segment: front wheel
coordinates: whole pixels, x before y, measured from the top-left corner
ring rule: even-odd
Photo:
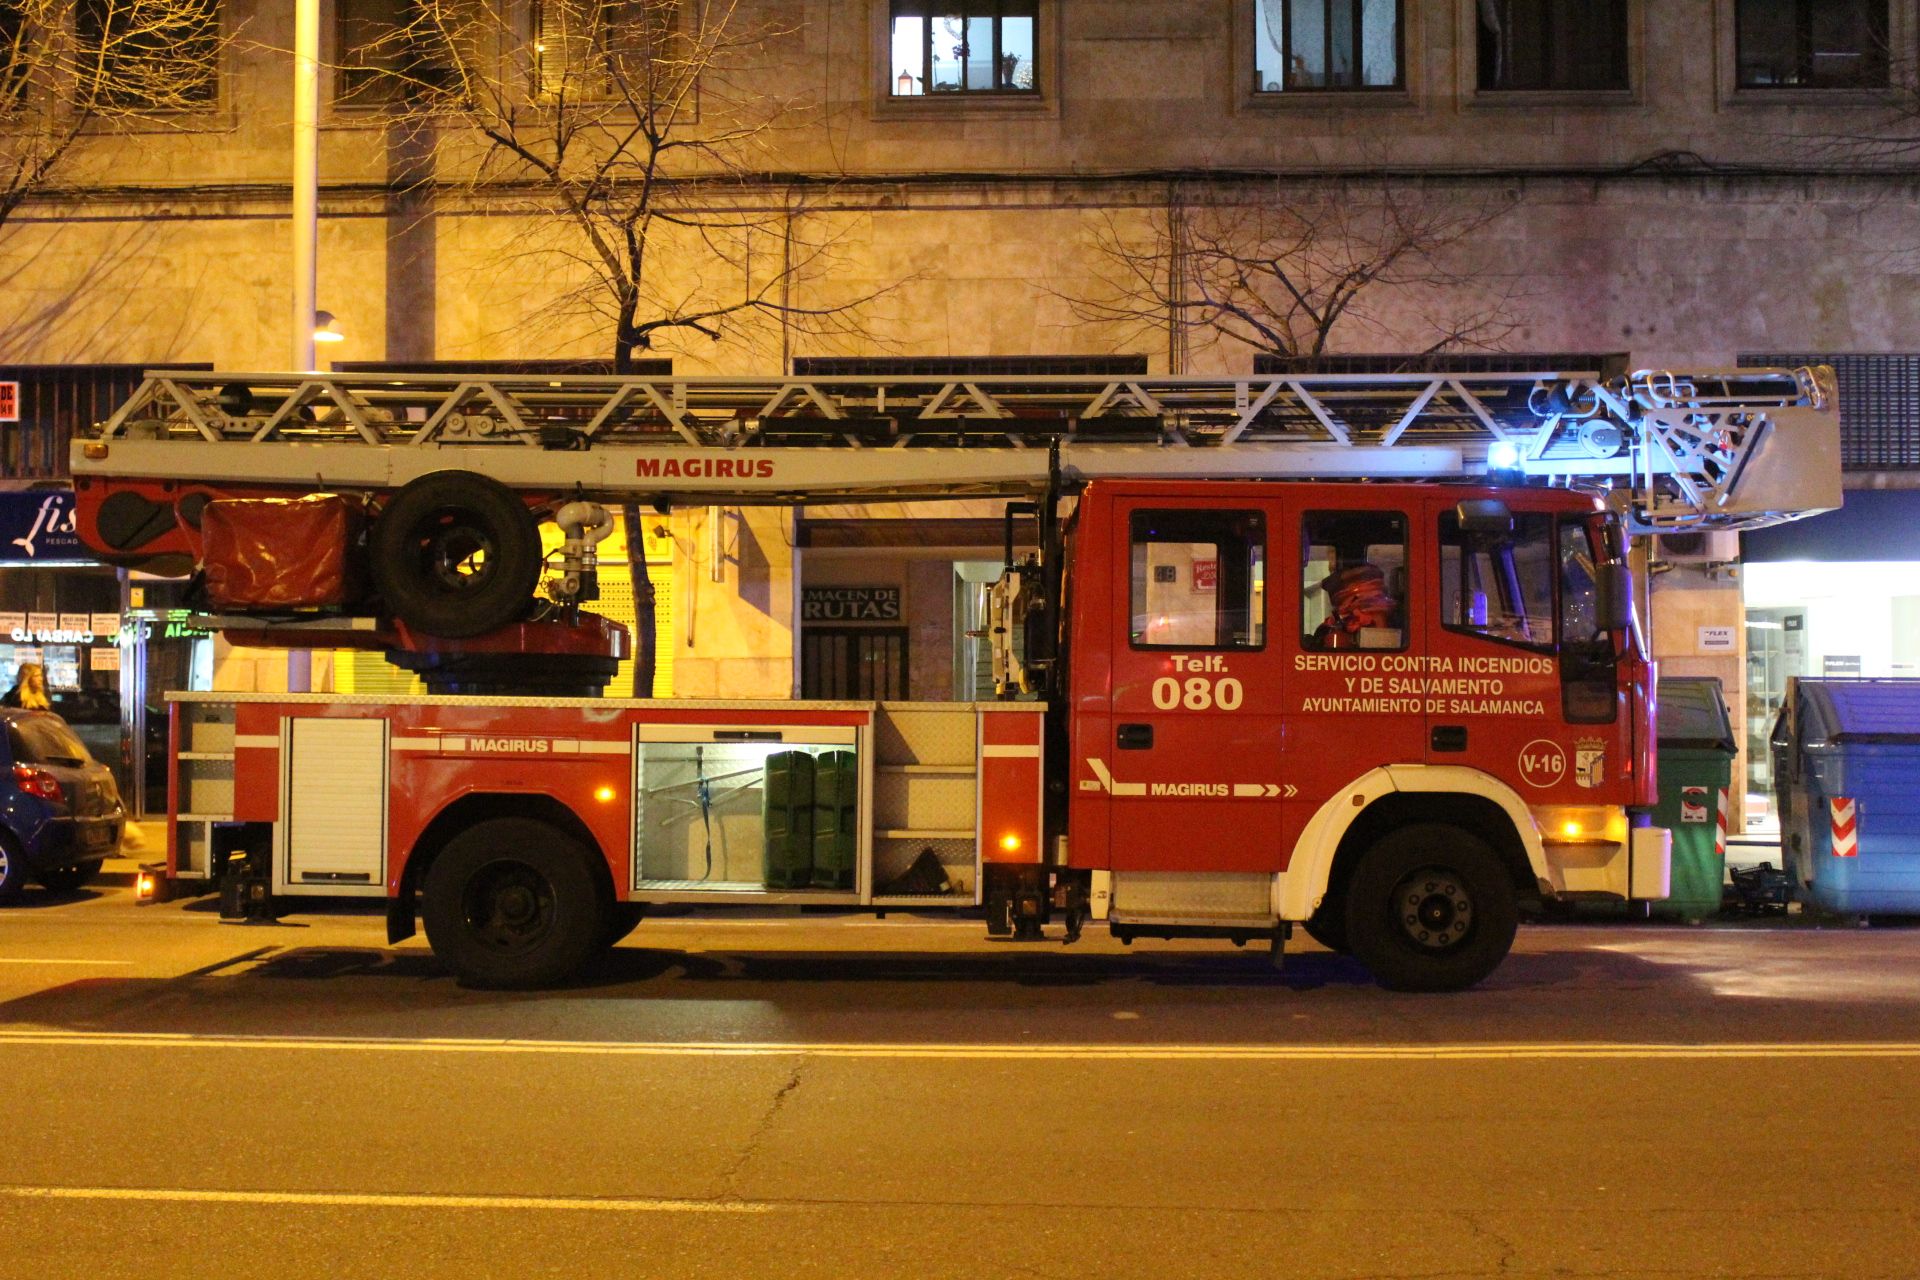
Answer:
[[[1453,991],[1470,987],[1489,975],[1508,954],[1517,931],[1518,913],[1515,886],[1499,855],[1481,839],[1457,827],[1425,823],[1391,832],[1369,849],[1356,868],[1346,894],[1346,934],[1353,952],[1388,989],[1407,991]]]
[[[530,988],[554,984],[574,975],[587,963],[606,933],[607,896],[596,879],[591,861],[596,855],[580,841],[546,823],[524,818],[498,818],[480,822],[453,838],[427,870],[421,914],[433,952],[468,985],[487,988]]]

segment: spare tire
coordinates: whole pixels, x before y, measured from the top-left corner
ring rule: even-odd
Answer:
[[[473,636],[511,623],[523,615],[538,583],[543,562],[537,521],[522,499],[498,481],[467,471],[444,471],[422,476],[404,486],[387,502],[374,521],[368,542],[373,580],[387,611],[421,633],[454,638]]]

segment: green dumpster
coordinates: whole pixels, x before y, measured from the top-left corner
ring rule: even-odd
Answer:
[[[1672,831],[1671,895],[1650,905],[1654,915],[1695,918],[1716,914],[1722,903],[1725,857],[1724,823],[1728,820],[1730,782],[1736,748],[1719,678],[1711,677],[1666,677],[1659,679],[1657,728],[1659,801],[1654,822]]]

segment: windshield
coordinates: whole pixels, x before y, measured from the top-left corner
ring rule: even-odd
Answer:
[[[83,744],[58,717],[43,715],[10,720],[7,727],[9,743],[14,762],[72,767],[82,767],[92,762]]]

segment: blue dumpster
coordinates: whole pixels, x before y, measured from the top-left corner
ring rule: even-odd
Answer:
[[[1793,681],[1770,741],[1781,826],[1783,864],[1803,902],[1837,913],[1920,915],[1920,679],[1800,679]]]

